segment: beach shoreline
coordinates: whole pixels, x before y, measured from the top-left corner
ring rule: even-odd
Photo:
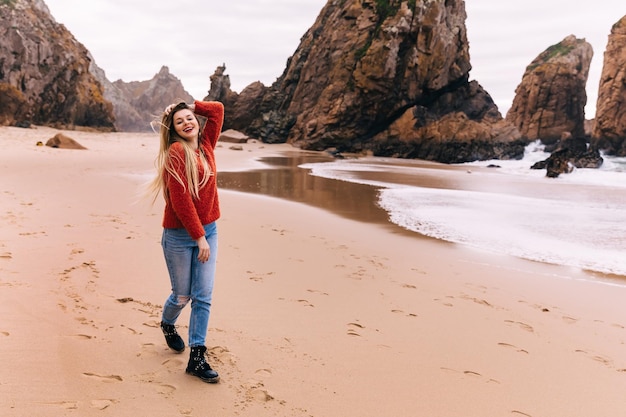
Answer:
[[[160,247],[162,198],[153,205],[140,195],[146,172],[152,171],[158,145],[154,134],[66,132],[88,150],[69,150],[35,146],[59,131],[47,128],[24,129],[1,127],[0,141],[4,146],[0,159],[3,226],[0,230],[0,311],[5,319],[0,327],[2,370],[0,374],[0,401],[7,416],[56,415],[155,415],[320,416],[476,416],[619,415],[623,410],[623,387],[626,380],[624,289],[580,270],[496,255],[454,244],[394,232],[383,224],[349,219],[324,208],[278,198],[220,189],[222,217],[219,221],[220,248],[216,286],[208,337],[209,359],[223,381],[212,387],[184,374],[187,352],[179,356],[168,350],[158,327],[161,306],[170,289]],[[267,145],[252,140],[238,151],[221,142],[216,150],[218,170],[247,170],[260,167],[257,158],[297,151],[288,145]],[[188,314],[185,310],[178,324],[185,340]]]

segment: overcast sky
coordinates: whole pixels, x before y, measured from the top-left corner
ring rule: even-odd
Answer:
[[[244,0],[230,2],[211,0],[44,0],[57,22],[64,24],[79,42],[84,44],[110,80],[141,81],[151,79],[164,64],[181,80],[186,90],[196,98],[203,99],[210,86],[209,78],[217,66],[225,62],[233,91],[239,91],[252,82],[260,81],[268,86],[281,75],[288,59],[295,51],[304,33],[314,22],[327,0]],[[577,2],[570,0],[466,0],[467,26],[472,68],[470,79],[476,79],[491,95],[504,116],[509,107],[526,66],[541,52],[571,34],[587,40],[593,46],[594,54],[587,89],[588,97],[587,118],[593,117],[603,56],[611,26],[626,14],[626,2],[622,0],[600,0]]]

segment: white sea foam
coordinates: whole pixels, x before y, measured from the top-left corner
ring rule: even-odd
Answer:
[[[388,212],[390,221],[404,228],[424,235],[489,251],[507,254],[527,259],[575,267],[600,272],[626,276],[626,158],[606,157],[602,169],[579,169],[555,179],[545,178],[545,170],[530,170],[530,165],[548,157],[539,144],[531,144],[527,149],[524,159],[519,161],[484,161],[454,166],[457,170],[383,158],[369,158],[302,165],[314,175],[381,187],[378,204]],[[378,178],[393,178],[380,173],[401,173],[406,177],[428,176],[453,180],[472,172],[472,184],[488,184],[473,190],[465,186],[438,188],[412,185],[413,181],[389,182]],[[491,187],[489,182],[503,175],[512,180],[505,183],[508,189],[497,182]],[[498,165],[500,169],[490,170],[483,169],[490,164]]]

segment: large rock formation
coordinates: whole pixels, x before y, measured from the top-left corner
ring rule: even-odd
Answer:
[[[64,26],[57,23],[42,0],[5,0],[0,2],[0,110],[0,123],[24,125],[31,123],[61,127],[86,126],[112,130],[114,126],[113,106],[103,98],[103,87],[89,71],[90,60],[88,52],[82,44],[78,42]]]
[[[575,138],[585,136],[584,124],[585,120],[584,108],[587,100],[586,87],[593,51],[591,45],[583,39],[578,39],[571,34],[558,44],[551,46],[534,59],[526,69],[521,82],[516,89],[516,95],[505,119],[515,125],[523,136],[531,140],[541,139],[545,144],[553,144],[559,140],[564,133],[568,132]]]
[[[237,97],[229,97],[232,112],[226,116],[226,128],[234,128],[266,142],[290,142],[303,148],[317,150],[334,147],[343,152],[372,150],[376,155],[429,159],[444,162],[458,162],[495,158],[521,158],[526,143],[515,127],[503,119],[491,98],[477,82],[469,82],[470,64],[465,24],[466,14],[463,0],[435,0],[427,2],[397,1],[348,0],[341,2],[329,1],[304,37],[280,78],[269,89],[257,83],[248,87]]]
[[[595,126],[593,131],[592,146],[603,150],[608,154],[626,157],[626,74],[625,70],[626,64],[626,16],[624,16],[612,27],[604,57],[603,69],[600,80],[596,112]]]
[[[113,104],[116,130],[121,131],[141,132],[151,130],[151,122],[157,120],[166,106],[176,101],[192,102],[193,98],[184,88],[181,81],[169,72],[168,67],[164,66],[159,71],[151,80],[126,82],[122,80],[111,82],[107,79],[103,70],[94,63],[90,68],[104,87],[104,97]]]

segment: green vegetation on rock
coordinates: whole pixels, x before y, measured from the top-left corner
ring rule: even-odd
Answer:
[[[531,71],[538,67],[538,66],[547,62],[554,58],[565,56],[571,52],[575,47],[575,45],[569,44],[558,43],[549,47],[532,63],[527,67],[527,71]]]

